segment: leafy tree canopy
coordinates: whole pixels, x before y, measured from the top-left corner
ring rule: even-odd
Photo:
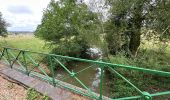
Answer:
[[[35,33],[36,36],[50,42],[50,44],[55,45],[55,47],[54,51],[58,54],[73,56],[80,56],[80,54],[88,48],[88,41],[90,41],[89,37],[94,37],[94,34],[96,34],[96,32],[91,30],[98,28],[97,27],[98,19],[97,14],[94,13],[89,10],[86,4],[75,0],[64,0],[56,1],[52,0],[48,6],[46,10],[44,10],[43,18],[42,19],[41,23],[37,28],[36,32]]]
[[[7,35],[7,31],[6,26],[7,28],[7,23],[5,21],[2,17],[1,11],[0,13],[0,36],[6,37]]]
[[[106,28],[107,32],[106,40],[108,41],[110,52],[112,53],[116,51],[121,48],[122,49],[128,48],[131,53],[131,54],[135,55],[140,45],[141,39],[141,35],[147,33],[146,31],[142,32],[143,29],[149,30],[153,30],[156,34],[159,34],[160,38],[161,39],[162,39],[169,36],[170,34],[170,23],[170,1],[168,0],[107,0],[107,3],[110,7],[110,16],[108,21],[106,24]],[[113,43],[112,40],[117,42]],[[124,48],[125,44],[127,46]]]

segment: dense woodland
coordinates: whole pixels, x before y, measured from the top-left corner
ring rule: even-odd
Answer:
[[[86,52],[89,48],[99,48],[102,52],[102,61],[109,62],[119,64],[131,65],[141,67],[166,71],[170,71],[170,0],[92,0],[88,2],[83,0],[62,0],[58,1],[52,0],[51,1],[47,8],[44,10],[41,23],[37,28],[34,34],[36,37],[46,41],[45,47],[51,48],[51,53],[62,55],[82,58],[91,59],[84,56]],[[120,70],[122,74],[130,78],[131,81],[136,83],[142,89],[151,92],[169,90],[170,88],[170,78],[165,78],[132,71]],[[135,91],[122,80],[114,77],[116,76],[111,76],[109,85],[115,88],[110,92],[114,92],[112,97],[120,97],[135,94]],[[2,18],[0,13],[0,35],[5,36],[7,24],[5,22]],[[159,98],[157,100],[165,100]],[[126,91],[127,93],[123,92]]]

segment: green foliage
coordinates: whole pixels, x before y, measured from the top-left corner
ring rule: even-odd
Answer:
[[[5,37],[7,36],[7,31],[6,26],[7,28],[7,23],[5,21],[2,17],[1,11],[0,13],[0,36]]]
[[[127,58],[125,53],[123,52],[119,52],[117,55],[111,56],[109,58],[111,62],[116,64],[131,65],[141,67],[152,69],[167,71],[170,71],[169,65],[170,65],[169,61],[168,61],[170,58],[170,54],[165,51],[160,52],[159,50],[159,53],[157,49],[153,50],[155,49],[142,49],[138,52],[138,56],[137,54],[136,58]]]
[[[154,0],[156,1],[150,0],[106,0],[111,9],[110,10],[110,14],[111,14],[108,21],[107,20],[106,29],[106,39],[108,43],[109,48],[112,54],[114,54],[112,53],[120,50],[118,49],[124,50],[124,48],[126,52],[132,51],[130,52],[135,56],[141,42],[141,35],[144,34],[148,33],[147,31],[150,30],[156,31],[154,32],[158,34],[161,41],[169,37],[170,26],[169,25],[170,21],[169,16],[170,18],[170,11],[168,10],[170,6],[170,2],[167,0]],[[141,32],[143,29],[147,30],[143,33]],[[152,37],[152,35],[149,36]],[[126,49],[128,48],[129,50]]]
[[[29,88],[27,92],[27,95],[26,100],[50,100],[48,96],[44,96],[40,95],[41,94],[37,92],[33,89]]]
[[[165,71],[168,72],[170,71],[170,66],[169,68],[170,62],[169,64],[170,54],[166,51],[167,50],[160,47],[162,46],[158,47],[160,45],[158,44],[157,43],[156,48],[152,45],[146,45],[145,43],[145,46],[142,46],[138,54],[134,59],[126,57],[124,52],[121,52],[116,55],[112,55],[109,57],[111,62],[116,64],[120,64],[136,66],[139,67],[152,69]],[[161,91],[169,90],[170,84],[170,79],[167,77],[163,77],[155,75],[146,74],[141,72],[136,71],[132,71],[119,68],[114,69],[117,70],[119,72],[135,85],[143,91],[148,91],[149,93],[153,93]],[[126,82],[119,78],[115,75],[113,75],[111,80],[113,81],[109,83],[112,88],[112,97],[114,98],[119,97],[123,97],[135,95],[138,95],[134,88],[133,88],[126,83]],[[169,97],[167,96],[162,97],[161,99],[167,99]],[[156,99],[160,99],[159,97],[154,98]],[[159,49],[164,49],[162,50]]]
[[[34,37],[35,36],[28,35],[24,36],[26,35],[17,35],[15,36],[9,36],[5,38],[1,38],[0,41],[0,46],[5,46],[15,48],[28,50],[33,51],[40,52],[49,53],[51,50],[48,48],[44,47],[45,43],[45,41],[39,39]],[[41,61],[43,56],[41,55],[42,56],[38,55],[33,55],[35,54],[31,55],[32,57],[38,61]],[[17,53],[19,52],[14,52],[15,55],[19,54]]]
[[[60,55],[66,55],[79,57],[83,51],[85,51],[89,46],[89,40],[90,34],[96,34],[95,31],[92,30],[97,28],[97,26],[96,25],[98,21],[97,14],[94,13],[90,11],[85,3],[77,2],[79,1],[70,0],[66,0],[56,1],[52,0],[48,6],[48,7],[44,12],[44,13],[41,24],[37,27],[37,29],[34,35],[51,43],[48,44],[55,46],[53,51],[56,51],[52,53],[62,54]]]
[[[112,95],[113,93],[112,98],[121,98],[127,96],[131,96],[136,94],[135,91],[136,93],[135,89],[130,86],[124,81],[123,80],[118,78],[119,79],[115,79],[114,82],[114,89],[112,91]]]

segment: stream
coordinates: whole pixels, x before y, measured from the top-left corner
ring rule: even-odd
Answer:
[[[94,92],[99,93],[100,89],[100,80],[101,70],[97,65],[93,65],[88,63],[80,62],[75,62],[70,64],[68,64],[70,65],[66,67],[69,69],[72,73],[72,71],[76,73],[76,72],[80,72],[79,71],[88,67],[91,66],[91,67],[75,75],[83,82],[81,83],[83,83]],[[84,88],[72,77],[70,77],[67,71],[60,67],[60,68],[57,69],[56,74],[56,78],[60,80],[71,84],[79,87]],[[103,79],[103,85],[102,83],[103,91],[103,95],[108,96],[110,95],[109,88],[110,87],[106,84],[109,83],[109,79],[108,79],[107,75],[104,74]],[[62,80],[63,78],[67,78],[63,80]]]

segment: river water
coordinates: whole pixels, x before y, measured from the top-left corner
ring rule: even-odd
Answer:
[[[75,73],[80,71],[86,68],[87,68],[87,69],[75,75],[81,80],[82,84],[83,83],[94,92],[99,93],[100,89],[100,83],[101,69],[97,66],[99,65],[93,65],[89,63],[79,62],[73,62],[75,63],[70,63],[69,66],[66,67],[69,69],[72,73],[72,71],[75,72]],[[57,69],[56,74],[56,78],[63,81],[71,84],[82,88],[82,86],[72,77],[70,77],[67,71],[60,67],[60,68]],[[105,96],[109,96],[110,94],[110,89],[108,85],[109,81],[108,75],[104,74],[103,79],[103,83],[102,85],[103,89],[103,93]]]

